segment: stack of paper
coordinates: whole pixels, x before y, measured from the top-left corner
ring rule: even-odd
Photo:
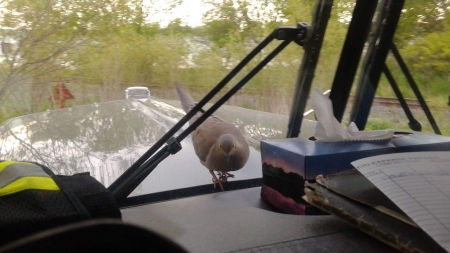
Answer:
[[[307,201],[317,207],[341,218],[378,239],[402,251],[437,252],[450,252],[450,152],[414,152],[383,155],[362,159],[351,163],[357,170],[348,171],[325,178],[318,176],[316,184],[308,184],[305,190]]]

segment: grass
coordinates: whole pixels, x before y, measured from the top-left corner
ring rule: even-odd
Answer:
[[[404,113],[400,109],[396,108],[391,108],[378,112],[372,113],[372,111],[366,126],[365,130],[393,129],[411,130],[408,125],[408,120]],[[435,107],[430,108],[433,117],[439,129],[443,135],[450,136],[450,108],[446,106]],[[431,133],[435,133],[434,130],[424,112],[419,109],[415,109],[417,110],[413,110],[413,117],[421,123],[422,127],[422,132]]]
[[[243,102],[238,106],[241,107],[248,109],[256,110],[258,109],[256,105],[252,103],[247,102]]]
[[[369,120],[366,125],[366,130],[376,130],[389,129],[393,129],[394,127],[394,126],[390,120],[382,119],[377,119],[375,120]]]

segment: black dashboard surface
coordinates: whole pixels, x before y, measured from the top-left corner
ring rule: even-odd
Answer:
[[[145,227],[171,239],[186,249],[191,252],[366,252],[398,252],[392,248],[355,229],[351,226],[336,218],[328,215],[314,216],[300,216],[278,213],[260,199],[260,187],[241,190],[217,193],[138,206],[122,209],[123,221]]]

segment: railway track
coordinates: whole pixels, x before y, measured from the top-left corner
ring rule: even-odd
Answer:
[[[401,107],[401,105],[398,99],[397,98],[379,97],[375,97],[373,101],[373,106],[395,107]],[[418,100],[412,99],[405,99],[406,102],[410,109],[419,109],[422,107],[421,106]],[[353,100],[353,96],[350,96],[350,99]]]
[[[375,97],[374,100],[373,105],[387,106],[394,107],[400,107],[401,105],[398,99],[396,98],[379,97]],[[421,106],[418,100],[412,99],[405,99],[405,100],[407,104],[410,108],[419,109],[421,108]]]
[[[373,106],[394,107],[400,108],[401,107],[400,103],[397,98],[383,97],[374,97],[373,104]],[[263,93],[253,91],[243,90],[239,90],[235,96],[238,96],[246,98],[258,97],[264,97],[265,94]],[[415,99],[405,99],[405,100],[408,105],[410,109],[420,109],[421,107],[419,102]],[[196,91],[202,90],[201,93],[204,93],[205,87],[197,85],[191,85],[188,87],[194,91],[198,90]],[[150,90],[159,90],[160,88],[156,86],[150,86]],[[349,102],[352,102],[355,96],[351,95],[349,97]],[[324,93],[329,93],[329,91],[328,91]],[[171,90],[170,88],[166,90]]]

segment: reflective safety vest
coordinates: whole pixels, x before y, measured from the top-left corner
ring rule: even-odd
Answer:
[[[32,189],[37,190],[45,190],[56,191],[61,190],[50,175],[45,172],[43,168],[35,164],[26,162],[4,161],[0,163],[0,197],[3,196],[16,193],[24,190],[28,190]]]
[[[28,235],[52,228],[83,220],[95,218],[121,218],[121,214],[113,195],[99,182],[87,172],[67,176],[63,175],[56,175],[48,168],[38,163],[10,161],[0,161],[0,246]]]

